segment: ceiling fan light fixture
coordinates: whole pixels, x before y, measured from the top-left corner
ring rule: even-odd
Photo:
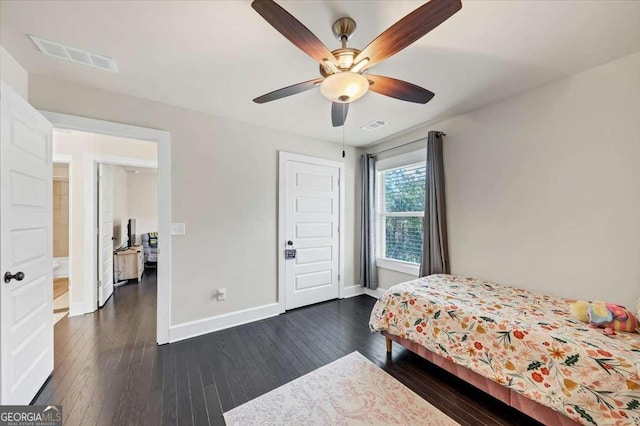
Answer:
[[[342,69],[350,69],[353,64],[353,56],[345,55],[338,57],[338,67]]]
[[[349,70],[353,65],[356,52],[355,50],[345,49],[341,49],[334,53],[338,61],[338,67],[342,70]]]
[[[327,73],[336,73],[340,72],[340,70],[334,63],[327,59],[325,59],[324,62],[325,69],[329,72]]]
[[[369,62],[370,61],[369,58],[364,58],[356,64],[351,67],[350,71],[355,73],[359,73]]]
[[[365,95],[369,89],[369,81],[363,76],[359,74],[351,72],[342,72],[333,74],[324,79],[320,86],[320,91],[325,97],[334,102],[341,103],[347,103],[355,101]]]

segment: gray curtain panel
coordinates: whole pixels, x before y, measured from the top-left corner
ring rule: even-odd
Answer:
[[[448,251],[445,196],[445,182],[443,156],[443,149],[442,132],[430,131],[428,137],[426,168],[426,182],[423,249],[420,276],[442,273],[450,274],[450,264]]]
[[[369,154],[361,155],[362,179],[361,216],[361,249],[360,270],[361,282],[364,287],[371,289],[376,289],[378,285],[377,276],[374,241],[375,221],[374,213],[375,199],[375,157]]]

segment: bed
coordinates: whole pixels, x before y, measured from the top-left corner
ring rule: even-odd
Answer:
[[[375,304],[370,319],[370,331],[383,333],[387,338],[388,351],[393,340],[530,416],[546,424],[640,425],[640,334],[620,333],[610,338],[598,329],[592,329],[570,316],[567,300],[485,281],[449,275],[433,275],[391,287]]]

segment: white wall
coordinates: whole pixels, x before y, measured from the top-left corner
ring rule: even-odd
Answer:
[[[92,240],[92,236],[85,233],[85,223],[92,220],[86,206],[96,202],[95,198],[96,188],[90,188],[86,178],[87,173],[91,174],[95,172],[93,164],[98,156],[123,157],[149,161],[157,161],[157,148],[155,143],[81,132],[53,131],[53,156],[59,155],[71,158],[70,171],[70,238],[71,281],[70,290],[70,314],[74,315],[95,310],[94,304],[89,304],[93,273],[93,259],[88,258],[86,247]]]
[[[113,180],[113,216],[114,236],[116,239],[114,242],[114,248],[120,247],[127,242],[127,225],[129,216],[128,197],[128,175],[121,166],[111,165]]]
[[[166,130],[171,133],[172,159],[172,222],[186,222],[187,235],[172,238],[172,268],[171,325],[275,303],[277,299],[277,210],[278,154],[280,150],[342,161],[340,145],[310,139],[212,115],[197,112],[103,90],[95,89],[41,76],[30,75],[30,103],[41,109]],[[358,150],[348,147],[346,161],[346,214],[345,287],[358,283],[359,226],[355,226],[359,213],[355,201],[356,168],[358,163]],[[215,290],[221,287],[227,287],[227,301],[220,302],[215,299]]]
[[[127,188],[128,218],[136,218],[136,238],[138,243],[141,244],[140,235],[149,232],[158,232],[158,175],[127,173]]]
[[[444,148],[450,253],[453,273],[483,278],[565,297],[606,300],[634,306],[640,292],[640,54],[636,53],[531,91],[411,133],[379,146],[369,148],[370,152],[425,136],[428,129],[445,131]],[[391,282],[381,282],[381,287],[387,287]]]
[[[401,272],[380,267],[377,268],[378,274],[378,284],[379,288],[383,289],[387,289],[394,285],[408,281],[418,278],[418,275],[413,275]]]
[[[0,45],[0,79],[10,86],[15,91],[21,96],[26,99],[28,98],[28,73],[11,55],[4,47]]]

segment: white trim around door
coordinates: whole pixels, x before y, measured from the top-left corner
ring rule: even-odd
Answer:
[[[72,300],[75,300],[74,295],[76,291],[73,286],[73,268],[71,267],[73,260],[71,253],[73,252],[73,227],[69,226],[69,265],[68,269],[69,295],[69,315],[70,317],[84,314],[84,303],[71,303]],[[72,155],[53,154],[53,163],[67,164],[69,167],[68,172],[69,182],[71,182],[73,172],[70,166],[72,162]],[[71,208],[71,201],[74,195],[72,185],[69,185],[69,224],[74,223],[74,215],[73,208]]]
[[[100,257],[98,254],[98,235],[90,230],[97,228],[100,232],[101,226],[97,221],[99,215],[98,202],[98,198],[99,191],[95,191],[98,186],[97,173],[100,164],[119,166],[125,166],[158,169],[158,161],[138,159],[134,158],[100,154],[85,154],[84,176],[85,188],[85,211],[88,212],[87,219],[93,221],[85,223],[86,231],[85,252],[89,253],[90,259],[90,267],[84,269],[85,275],[85,282],[95,284],[91,291],[85,287],[85,297],[84,299],[85,313],[93,312],[101,306],[98,302],[99,296],[99,285],[95,281],[94,277],[101,277],[97,272],[100,267],[96,260]],[[158,192],[161,192],[158,186]]]
[[[171,144],[171,136],[169,132],[165,131],[100,120],[46,111],[39,111],[53,124],[54,128],[75,130],[121,137],[151,141],[157,143],[158,149],[158,233],[167,237],[159,239],[158,244],[157,319],[157,344],[164,344],[169,342],[169,333],[171,313],[170,299],[171,289]],[[97,290],[97,285],[94,267],[88,269],[92,275],[86,283],[88,291],[84,293],[92,296],[92,300]],[[93,228],[95,224],[89,219],[91,223],[85,224],[91,231],[87,233],[89,240],[86,244],[93,245]],[[108,163],[125,159],[105,156],[98,160]],[[94,311],[96,306],[87,306],[85,297],[85,310]],[[95,164],[96,159],[92,157],[91,162]],[[91,257],[95,262],[96,256]]]
[[[338,280],[339,292],[338,298],[345,298],[344,294],[345,276],[344,271],[345,235],[344,231],[345,217],[345,164],[342,162],[286,152],[280,151],[279,156],[278,215],[278,247],[277,251],[278,261],[278,303],[282,314],[286,309],[286,269],[284,253],[286,246],[287,239],[286,230],[286,187],[287,183],[286,168],[287,161],[293,161],[311,164],[321,166],[334,167],[339,170],[339,265],[339,276]]]

